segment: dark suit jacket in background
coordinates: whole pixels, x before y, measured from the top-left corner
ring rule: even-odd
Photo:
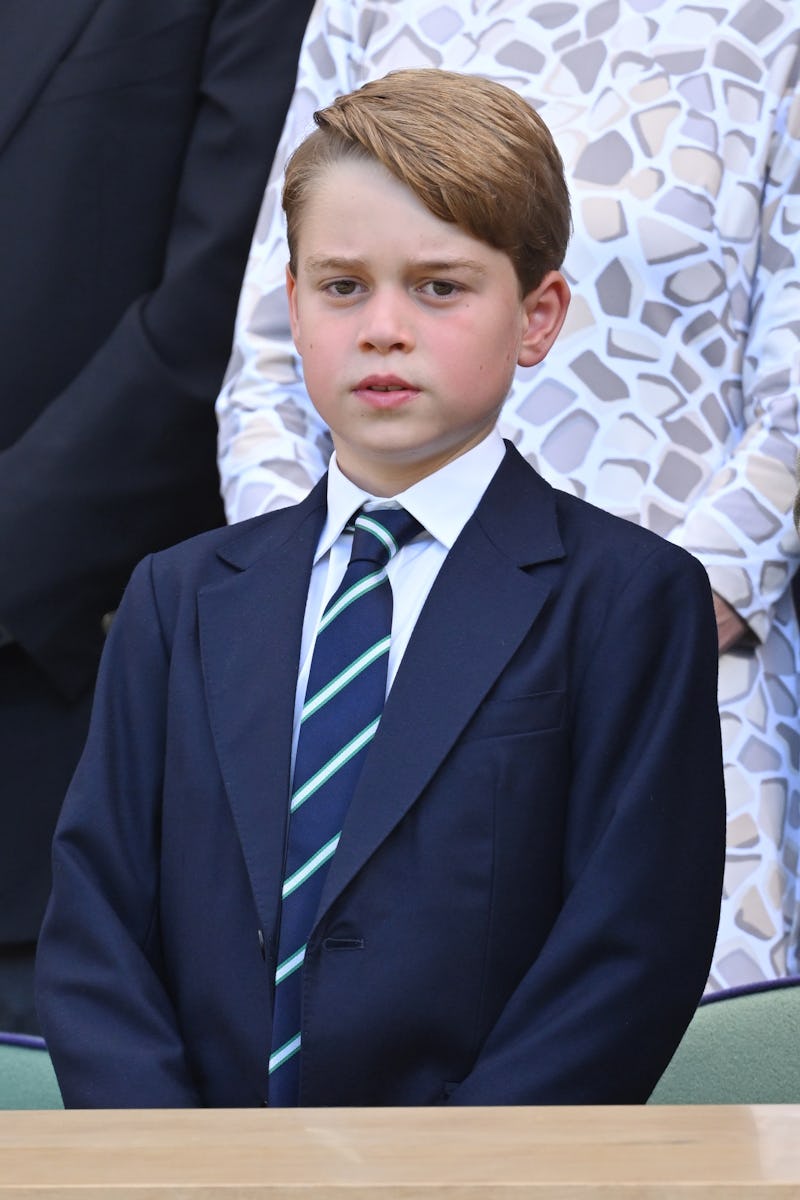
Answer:
[[[716,692],[716,635],[708,580],[698,561],[656,536],[553,490],[511,449],[442,567],[403,658],[331,864],[305,960],[301,1102],[306,1105],[625,1103],[644,1101],[669,1060],[703,990],[715,937],[722,880],[725,812]],[[301,505],[201,537],[145,561],[135,573],[109,637],[89,740],[64,807],[54,845],[54,890],[39,944],[39,1013],[68,1106],[258,1105],[265,1101],[288,797],[295,683],[310,566],[325,513],[324,480]]]
[[[214,401],[228,357],[237,298],[252,230],[295,77],[297,55],[311,0],[5,0],[0,7],[0,619],[19,644],[0,650],[0,943],[24,942],[36,937],[49,886],[49,844],[55,818],[85,736],[90,699],[102,642],[101,617],[116,606],[131,570],[144,553],[223,522],[215,461]]]

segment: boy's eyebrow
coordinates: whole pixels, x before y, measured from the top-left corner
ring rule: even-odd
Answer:
[[[410,265],[416,270],[432,274],[447,273],[456,270],[468,270],[482,276],[486,274],[486,267],[478,261],[465,258],[454,258],[438,260],[413,260]],[[307,270],[314,272],[319,271],[332,271],[344,273],[358,269],[363,269],[366,265],[363,259],[357,256],[350,258],[342,256],[310,256],[303,264]]]
[[[455,259],[421,261],[414,264],[416,268],[432,273],[447,273],[454,270],[464,269],[480,275],[486,275],[486,269],[484,265],[477,261],[466,258],[453,258]]]
[[[315,271],[328,270],[343,272],[349,269],[364,267],[363,261],[359,258],[349,258],[333,256],[312,256],[305,260],[303,264],[307,270]]]

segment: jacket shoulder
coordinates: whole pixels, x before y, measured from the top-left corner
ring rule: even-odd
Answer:
[[[663,536],[621,516],[610,513],[594,504],[553,487],[558,523],[566,548],[577,550],[584,556],[592,555],[607,568],[630,569],[646,563],[653,569],[692,576],[709,588],[706,571],[698,559],[685,549],[669,541]]]
[[[159,597],[197,592],[202,588],[223,581],[277,553],[288,544],[298,548],[298,554],[302,554],[301,546],[316,545],[325,511],[324,504],[315,503],[311,497],[294,506],[253,517],[233,525],[227,525],[203,532],[147,557],[137,567],[132,580],[143,572],[149,576]]]

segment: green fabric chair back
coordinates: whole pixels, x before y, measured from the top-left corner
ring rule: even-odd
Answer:
[[[64,1107],[51,1061],[42,1039],[23,1035],[0,1033],[0,1110],[25,1109],[59,1109]]]
[[[703,998],[673,1058],[650,1098],[653,1104],[749,1104],[800,1103],[800,976],[721,992]]]

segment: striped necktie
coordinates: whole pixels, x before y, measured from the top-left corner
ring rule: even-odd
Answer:
[[[356,514],[351,557],[341,585],[328,603],[318,626],[300,725],[292,790],[276,975],[271,1056],[269,1064],[269,1101],[271,1105],[297,1105],[299,1084],[302,970],[308,936],[313,928],[327,870],[337,847],[344,819],[385,702],[393,601],[385,566],[397,550],[423,529],[419,522],[402,508],[384,508]]]

